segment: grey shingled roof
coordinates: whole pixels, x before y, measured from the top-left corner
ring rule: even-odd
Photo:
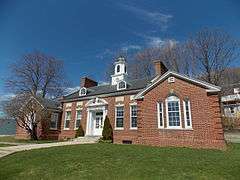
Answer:
[[[36,98],[40,104],[42,104],[45,108],[52,109],[56,109],[56,110],[60,109],[60,104],[61,106],[60,102],[59,102],[55,100],[50,99],[42,98],[38,96],[37,98],[36,96]]]
[[[138,79],[136,80],[128,81],[127,84],[127,89],[123,90],[117,90],[117,86],[115,85],[101,85],[88,88],[87,89],[87,95],[82,97],[86,97],[100,95],[113,93],[117,93],[121,94],[121,93],[130,91],[135,90],[140,90],[146,87],[150,81],[149,79]],[[69,100],[79,98],[79,90],[69,95],[63,97],[63,100]]]

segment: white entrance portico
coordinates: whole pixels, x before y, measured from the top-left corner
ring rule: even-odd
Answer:
[[[95,98],[90,100],[86,103],[87,111],[87,123],[86,132],[86,136],[101,136],[102,134],[103,127],[105,118],[107,114],[107,105],[108,103],[103,99]]]

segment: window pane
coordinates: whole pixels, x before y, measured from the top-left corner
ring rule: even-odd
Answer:
[[[50,128],[57,128],[58,116],[58,114],[56,113],[52,113],[51,118],[50,124]]]
[[[119,86],[118,84],[119,88],[120,89],[125,89],[126,87],[126,83],[123,81],[119,82]]]
[[[55,121],[51,121],[50,126],[50,128],[58,128],[56,126],[56,122]]]
[[[190,101],[186,100],[188,101],[185,101],[184,105],[185,103],[185,124],[186,122],[185,126],[191,127],[191,123],[190,108]]]
[[[132,117],[132,122],[131,126],[133,127],[137,127],[137,117]]]
[[[158,114],[159,122],[159,126],[162,127],[163,127],[163,103],[161,102],[158,103],[158,109],[159,107],[158,111],[159,115]]]
[[[82,89],[81,90],[81,95],[85,95],[86,93],[86,89],[84,88]]]
[[[116,126],[119,127],[123,127],[123,118],[117,118]]]
[[[124,111],[124,107],[122,106],[120,107],[116,107],[116,127],[123,127],[123,123]]]
[[[66,119],[70,120],[71,118],[71,111],[67,111],[66,114]]]
[[[81,119],[81,113],[82,115],[81,110],[77,110],[77,115],[76,119]]]
[[[170,101],[166,104],[168,104],[168,116],[169,126],[180,126],[180,117],[179,106],[179,102],[177,101]]]
[[[74,127],[79,128],[80,126],[80,119],[77,119],[76,122],[76,126]]]
[[[70,122],[71,121],[67,120],[65,122],[65,128],[69,128]]]
[[[132,105],[131,108],[131,127],[135,128],[136,126],[137,128],[137,106],[136,105]]]

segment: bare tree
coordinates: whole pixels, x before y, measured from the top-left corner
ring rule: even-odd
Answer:
[[[6,80],[6,85],[9,90],[16,94],[26,93],[30,93],[35,96],[38,95],[42,96],[44,99],[47,95],[50,96],[58,96],[62,94],[65,86],[66,86],[65,76],[63,70],[63,62],[52,57],[39,52],[35,52],[33,53],[24,55],[23,58],[17,61],[10,66],[10,70],[11,74]]]
[[[188,50],[187,46],[183,43],[178,43],[171,41],[167,41],[165,44],[160,47],[155,47],[144,49],[144,50],[137,53],[134,58],[133,62],[131,66],[132,77],[136,78],[147,77],[151,78],[154,74],[153,60],[160,60],[171,70],[182,73],[190,75],[192,73],[192,69],[194,66],[194,62],[190,61],[187,55],[188,54]]]
[[[159,49],[157,48],[147,48],[135,54],[129,68],[131,73],[130,76],[134,79],[138,78],[142,78],[146,77],[148,78],[152,77],[154,73],[153,60],[154,60],[158,59],[159,55]]]
[[[48,115],[47,110],[43,107],[39,103],[35,98],[35,97],[30,94],[20,94],[22,95],[18,95],[10,100],[11,101],[6,102],[4,106],[4,110],[8,115],[10,117],[16,120],[17,125],[28,132],[31,137],[31,139],[36,140],[38,139],[37,128],[40,122],[42,122],[47,116]]]
[[[189,56],[191,60],[197,62],[198,72],[200,74],[200,78],[208,82],[216,85],[220,85],[221,80],[227,67],[229,67],[234,60],[239,56],[239,41],[230,36],[229,34],[221,30],[217,29],[204,29],[199,32],[186,43],[189,48]]]

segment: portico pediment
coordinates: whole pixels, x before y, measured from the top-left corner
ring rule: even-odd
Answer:
[[[86,107],[103,106],[104,106],[108,104],[106,100],[98,98],[95,98],[90,100],[86,103]]]

